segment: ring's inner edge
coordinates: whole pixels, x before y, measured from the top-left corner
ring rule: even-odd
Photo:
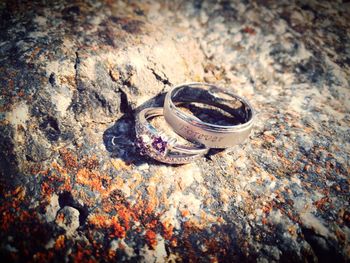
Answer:
[[[239,124],[243,124],[249,122],[252,118],[253,113],[251,108],[246,102],[230,93],[222,89],[216,88],[215,86],[191,85],[187,85],[176,88],[172,91],[171,98],[172,102],[177,106],[182,106],[186,103],[200,103],[216,107],[230,114]]]

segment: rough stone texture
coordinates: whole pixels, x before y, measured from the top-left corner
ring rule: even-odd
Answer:
[[[79,227],[79,216],[80,214],[78,210],[72,207],[66,206],[60,210],[57,214],[56,221],[57,225],[65,229],[66,233],[68,237],[72,236]]]
[[[344,262],[350,259],[349,157],[350,149],[350,90],[350,16],[349,3],[334,2],[244,1],[192,1],[100,1],[46,1],[0,2],[0,79],[1,89],[0,138],[1,156],[0,254],[6,261],[144,261],[149,262],[182,261],[219,262],[223,261],[292,262]],[[173,85],[185,81],[204,81],[219,84],[249,99],[259,113],[254,131],[244,144],[182,166],[163,165],[140,156],[134,147],[134,112],[148,105],[161,105],[163,93]]]

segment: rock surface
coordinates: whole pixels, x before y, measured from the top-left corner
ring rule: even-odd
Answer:
[[[72,207],[66,206],[60,210],[57,214],[56,221],[57,225],[61,227],[66,230],[66,235],[69,237],[73,235],[75,231],[79,228],[79,216],[80,214],[78,210]]]
[[[219,262],[223,261],[290,262],[344,262],[350,259],[349,155],[350,151],[350,45],[350,3],[309,1],[305,3],[285,1],[194,1],[86,1],[62,2],[29,1],[23,2],[10,1],[0,3],[0,81],[1,85],[0,142],[1,156],[0,254],[8,261],[144,261],[148,262],[181,261]],[[259,113],[254,131],[244,144],[182,166],[163,165],[140,156],[134,146],[134,113],[142,107],[162,104],[163,95],[171,86],[186,81],[204,81],[218,84],[248,98]]]

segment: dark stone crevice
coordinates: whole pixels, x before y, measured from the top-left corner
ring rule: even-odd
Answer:
[[[120,112],[124,114],[131,115],[132,115],[133,111],[128,99],[128,95],[123,89],[119,87],[120,97]],[[118,84],[118,82],[116,78],[113,75],[111,70],[109,70],[109,75],[112,81]],[[129,79],[127,79],[122,81],[122,85],[130,87],[131,85]]]
[[[108,102],[103,96],[96,91],[94,91],[93,94],[95,99],[100,103],[102,108],[107,110],[109,113],[113,113],[113,111],[110,104]]]
[[[51,141],[57,141],[59,138],[61,134],[61,131],[59,127],[59,124],[56,118],[49,116],[39,125],[39,126],[41,130],[43,130],[47,138]]]
[[[305,239],[310,245],[311,246],[313,251],[317,257],[320,263],[321,262],[344,262],[341,255],[332,244],[322,236],[317,234],[311,229],[310,229],[303,227],[301,229]]]
[[[53,88],[54,87],[56,86],[56,77],[54,72],[52,72],[49,77],[49,82]]]
[[[167,85],[171,86],[172,84],[169,80],[168,78],[164,78],[158,74],[157,74],[153,68],[148,68],[150,69],[152,73],[158,81],[162,82],[165,85]]]
[[[80,93],[83,89],[83,85],[80,84],[79,77],[79,68],[80,60],[79,53],[79,49],[75,52],[74,69],[75,69],[74,82],[76,89],[73,93],[72,101],[68,108],[68,110],[72,110],[74,119],[76,123],[79,123],[79,119],[78,116],[81,112],[82,111],[81,106],[81,102]],[[83,127],[81,127],[79,131],[79,134],[83,133],[82,132]],[[81,135],[77,135],[76,138],[77,138]],[[76,142],[77,141],[72,142],[75,144]]]
[[[18,161],[14,150],[15,146],[11,139],[14,135],[14,131],[8,126],[0,127],[0,182],[0,186],[11,185],[15,185],[17,180],[18,180],[18,176],[15,176],[19,173],[18,168]]]
[[[119,89],[120,93],[120,101],[121,99],[120,106],[120,110],[122,113],[130,115],[133,112],[131,106],[130,106],[127,93],[122,89],[121,88]]]
[[[80,89],[79,84],[79,72],[78,74],[79,69],[79,67],[78,69],[80,62],[79,53],[77,50],[75,53],[75,61],[74,65],[75,73],[75,84],[78,91]]]
[[[72,101],[68,109],[70,109],[73,111],[75,120],[77,122],[79,122],[77,116],[79,114],[80,110],[80,104],[79,100],[80,100],[79,94],[82,90],[82,87],[79,87],[79,66],[80,60],[78,51],[76,51],[75,54],[74,67],[75,73],[74,78],[74,82],[76,90],[74,90]]]

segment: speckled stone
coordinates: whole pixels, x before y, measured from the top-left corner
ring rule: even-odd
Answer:
[[[0,247],[2,259],[9,262],[40,261],[60,262],[65,261],[225,262],[345,262],[350,261],[350,208],[349,204],[350,142],[350,4],[339,1],[169,1],[88,1],[56,1],[7,1],[0,3],[0,167]],[[171,86],[188,81],[203,81],[217,84],[247,98],[257,110],[258,114],[253,132],[245,143],[223,151],[209,154],[190,164],[179,166],[164,165],[140,155],[134,144],[135,135],[134,116],[138,110],[151,105],[162,105],[164,94]]]

